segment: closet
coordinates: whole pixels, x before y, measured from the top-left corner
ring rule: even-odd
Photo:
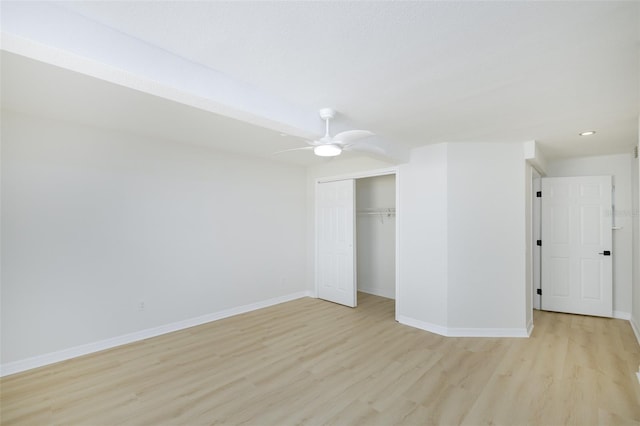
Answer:
[[[395,281],[396,201],[396,193],[395,174],[356,179],[356,239],[357,290],[363,292],[388,298],[395,299],[396,285]]]

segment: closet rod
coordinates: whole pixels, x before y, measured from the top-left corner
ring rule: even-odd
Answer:
[[[395,208],[367,208],[369,209],[365,209],[357,210],[357,214],[360,215],[374,215],[379,216],[386,215],[387,217],[394,216],[395,216],[396,210]]]
[[[367,208],[363,209],[357,210],[358,212],[367,213],[395,213],[396,209],[394,208]]]

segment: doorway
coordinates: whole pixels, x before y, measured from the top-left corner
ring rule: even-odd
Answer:
[[[542,192],[541,175],[536,169],[532,167],[532,192],[533,196],[532,203],[532,293],[533,309],[540,310],[541,306],[540,300],[542,292],[541,287],[541,200]]]
[[[396,289],[397,277],[396,260],[397,216],[397,173],[395,169],[366,173],[364,174],[316,180],[316,246],[315,269],[316,293],[319,298],[353,307],[357,306],[357,291],[396,300],[396,306],[398,302]],[[339,203],[335,195],[337,188],[342,188]],[[350,187],[354,191],[347,191]]]
[[[395,192],[395,175],[385,175],[373,177],[356,179],[356,262],[357,266],[356,283],[357,291],[392,299],[395,299],[395,227],[396,223]]]
[[[612,176],[589,176],[587,177],[572,177],[542,178],[541,241],[541,290],[540,305],[542,310],[608,317],[612,316]]]

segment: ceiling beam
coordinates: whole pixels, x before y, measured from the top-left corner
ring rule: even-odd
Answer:
[[[309,111],[217,71],[173,54],[79,15],[55,4],[43,2],[5,2],[2,7],[2,49],[10,52],[126,87],[265,128],[307,139],[316,139],[323,134],[324,123],[318,118],[317,111]],[[387,159],[397,162],[406,162],[409,157],[409,150],[401,144],[391,143],[375,138],[372,143],[385,151]],[[349,123],[341,120],[339,128],[355,128]]]

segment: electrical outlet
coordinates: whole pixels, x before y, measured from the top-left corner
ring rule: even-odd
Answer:
[[[144,311],[145,309],[145,303],[144,301],[140,301],[138,304],[138,311]]]

